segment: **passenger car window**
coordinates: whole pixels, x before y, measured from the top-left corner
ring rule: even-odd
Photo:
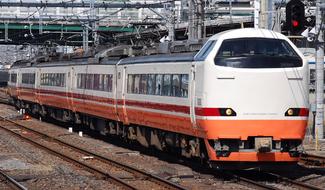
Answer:
[[[148,94],[152,95],[155,94],[155,86],[156,88],[155,83],[156,78],[154,77],[157,75],[153,74],[149,74],[148,79],[148,84],[147,88]]]
[[[155,94],[158,95],[162,95],[161,90],[162,92],[162,75],[161,74],[157,74],[156,77],[156,86],[155,84],[156,88]]]
[[[184,97],[188,97],[188,81],[189,75],[187,74],[182,74],[181,77],[181,96]]]
[[[174,74],[172,76],[172,96],[179,97],[181,96],[181,92],[180,87],[181,86],[180,77],[182,75]]]
[[[171,96],[171,75],[167,74],[164,74],[163,77],[163,82],[162,95],[167,96]]]
[[[140,83],[140,76],[142,75],[137,74],[135,75],[134,76],[134,80],[133,93],[138,94],[139,94],[139,90],[140,86],[139,87]]]
[[[140,82],[139,91],[140,94],[147,94],[147,76],[149,75],[145,74],[141,74],[141,78]]]
[[[127,91],[128,93],[132,93],[134,79],[132,74],[128,74],[128,80]]]

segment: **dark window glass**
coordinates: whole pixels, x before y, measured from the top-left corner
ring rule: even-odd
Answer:
[[[35,73],[23,73],[22,76],[22,83],[25,84],[35,84]]]
[[[148,77],[148,84],[147,88],[148,94],[153,95],[155,94],[155,86],[156,88],[155,83],[155,76],[157,75],[153,74],[149,74]]]
[[[172,96],[179,97],[181,96],[181,82],[180,80],[181,76],[182,75],[174,74],[172,76]]]
[[[29,84],[35,84],[35,73],[31,73],[29,79]]]
[[[113,75],[108,75],[108,92],[112,92],[113,84]]]
[[[163,80],[162,95],[165,96],[171,96],[171,75],[167,74],[164,74],[163,76]]]
[[[182,74],[181,77],[181,96],[184,97],[188,97],[188,79],[189,77],[188,76],[190,75],[186,74]]]
[[[134,76],[134,80],[133,93],[138,94],[139,94],[139,90],[140,80],[140,76],[142,75],[137,74],[135,75]]]
[[[201,49],[197,54],[195,57],[196,62],[197,61],[201,61],[205,60],[205,59],[209,54],[213,48],[215,46],[216,42],[215,40],[210,40],[212,41],[207,41]]]
[[[301,59],[290,45],[289,43],[284,40],[277,39],[255,38],[240,38],[236,39],[231,39],[223,41],[215,58],[215,64],[221,66],[231,67],[238,68],[279,68],[298,67],[302,67],[302,61]]]
[[[86,89],[92,89],[93,87],[93,74],[86,74]]]
[[[140,84],[139,89],[139,93],[142,94],[147,94],[147,81],[148,75],[146,74],[141,74]]]
[[[77,74],[77,88],[79,88],[80,90],[81,86],[81,74]]]
[[[162,92],[162,81],[163,75],[159,74],[157,74],[156,77],[156,86],[155,84],[156,88],[155,93],[157,95],[162,95],[161,90]]]
[[[134,80],[133,79],[133,75],[132,74],[128,74],[128,78],[127,89],[127,93],[132,93],[133,82]]]
[[[108,76],[109,75],[105,74],[103,76],[103,83],[104,87],[103,85],[103,91],[108,91],[108,79],[109,81]]]
[[[10,80],[12,83],[16,83],[17,81],[17,74],[15,73],[11,73],[10,76]]]
[[[104,91],[104,74],[100,74],[99,77],[99,89],[100,91]]]
[[[61,87],[65,87],[66,84],[65,73],[42,73],[41,76],[41,85],[48,86],[54,86]],[[35,75],[34,75],[31,80],[35,80]],[[77,79],[78,81],[79,84],[79,79]]]
[[[100,88],[99,84],[100,82],[99,83],[100,80],[100,74],[94,74],[94,82],[93,89],[96,90],[100,90]]]

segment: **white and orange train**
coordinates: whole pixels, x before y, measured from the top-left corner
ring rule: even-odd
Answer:
[[[165,54],[133,57],[115,60],[108,57],[101,57],[98,62],[90,64],[88,59],[73,59],[66,61],[55,61],[40,63],[15,64],[10,71],[9,92],[15,105],[41,117],[51,117],[66,122],[78,124],[106,135],[118,135],[133,142],[137,141],[145,147],[153,146],[161,150],[166,150],[188,157],[197,157],[208,160],[213,164],[222,165],[241,163],[248,164],[287,163],[296,163],[307,126],[308,112],[308,65],[296,47],[283,35],[272,31],[257,29],[239,29],[220,33],[211,37],[197,54]]]

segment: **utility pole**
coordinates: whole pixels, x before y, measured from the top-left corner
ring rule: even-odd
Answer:
[[[99,39],[97,31],[98,29],[98,22],[96,21],[97,17],[95,6],[96,0],[91,0],[90,3],[90,15],[92,31],[93,43],[95,47],[99,44]]]
[[[203,37],[204,21],[204,12],[203,1],[201,0],[189,0],[189,12],[188,31],[188,39],[191,40],[195,40],[199,39]]]
[[[259,6],[260,10],[259,15],[259,28],[262,28],[271,30],[272,28],[272,20],[273,4],[273,0],[259,0]],[[257,3],[257,1],[254,1],[254,3]],[[256,10],[256,7],[255,8]]]
[[[189,14],[188,19],[188,39],[191,40],[196,39],[196,30],[197,32],[196,27],[198,25],[194,25],[196,24],[195,21],[195,5],[194,0],[189,0],[188,9],[189,13],[187,14]]]
[[[202,0],[197,0],[197,11],[198,23],[198,27],[197,38],[200,39],[205,37],[204,34],[204,22],[205,18],[204,20],[205,15],[204,10],[204,5]]]
[[[322,13],[323,7],[321,10],[321,5],[325,5],[325,0],[317,0],[316,7],[317,7],[316,12],[316,31],[318,31],[318,35],[316,41],[316,95],[316,109],[315,128],[316,144],[318,140],[319,139],[324,139],[324,27],[320,25],[322,25]]]
[[[171,4],[170,14],[171,14],[167,23],[168,31],[168,37],[169,37],[171,41],[175,41],[175,9],[176,9],[175,5],[175,1],[172,1]]]
[[[254,0],[254,27],[255,29],[259,28],[259,20],[260,14],[259,16],[260,12],[260,1],[258,0]]]
[[[88,28],[89,27],[85,26],[84,25],[82,34],[83,38],[83,48],[84,52],[88,52],[89,48],[88,43],[89,42],[88,35],[89,35]]]

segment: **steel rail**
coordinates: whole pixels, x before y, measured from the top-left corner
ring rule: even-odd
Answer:
[[[107,178],[113,183],[120,186],[124,187],[126,189],[135,190],[137,189],[133,187],[128,184],[122,180],[96,168],[92,167],[92,166],[77,160],[73,158],[59,152],[53,149],[43,145],[32,139],[25,137],[18,133],[6,128],[7,127],[3,127],[3,125],[0,125],[0,128],[7,131],[16,136],[46,151],[63,159],[80,167],[85,169],[90,172],[93,173],[98,176],[102,177],[103,179]],[[5,119],[3,120],[8,121],[8,119]]]
[[[186,190],[186,188],[162,178],[153,174],[147,173],[144,171],[125,164],[120,163],[116,161],[102,156],[90,151],[82,149],[81,148],[71,144],[65,142],[61,140],[43,133],[25,126],[15,121],[0,116],[1,119],[21,127],[28,131],[35,133],[43,137],[48,139],[52,142],[55,142],[62,145],[74,150],[80,153],[84,154],[89,155],[105,163],[119,168],[124,170],[125,171],[132,173],[136,176],[140,176],[149,181],[153,182],[162,186],[168,189],[171,189]],[[89,165],[85,166],[90,170],[95,170],[96,173],[99,173],[103,175],[107,175],[108,174],[104,171],[99,171],[95,168],[94,168]],[[72,158],[67,159],[74,162],[78,165],[84,165],[85,163],[79,161]],[[67,157],[61,153],[51,149],[50,152],[51,152],[61,157]],[[110,175],[106,177],[108,177],[112,178],[115,180],[119,181],[119,183],[123,183],[125,182],[121,180],[118,178],[114,178],[116,177]],[[34,142],[35,145],[35,143],[39,146],[44,147],[49,150],[49,147],[44,146],[36,142]],[[25,138],[27,138],[10,130],[8,130],[12,133],[14,133],[20,137]],[[134,187],[129,185],[130,190],[131,189],[137,189]],[[28,139],[29,142],[32,139]],[[2,127],[1,124],[0,127]]]
[[[222,174],[225,176],[229,177],[230,179],[234,179],[238,182],[244,185],[246,185],[250,187],[255,189],[272,190],[278,190],[280,189],[269,185],[268,185],[246,178],[239,175],[233,174],[235,173],[227,172],[223,171]]]
[[[276,181],[282,181],[290,184],[295,186],[299,189],[317,190],[325,190],[322,188],[320,188],[313,185],[304,183],[299,181],[293,180],[286,177],[284,177],[280,175],[272,173],[264,173],[266,174],[274,177],[278,180]]]
[[[0,169],[0,178],[2,178],[6,181],[8,182],[8,186],[9,186],[14,189],[17,190],[28,190],[27,188],[22,185],[14,179],[2,171]]]
[[[306,165],[318,166],[325,167],[325,157],[323,156],[316,155],[303,153],[303,154],[300,155],[300,162],[304,163]]]

